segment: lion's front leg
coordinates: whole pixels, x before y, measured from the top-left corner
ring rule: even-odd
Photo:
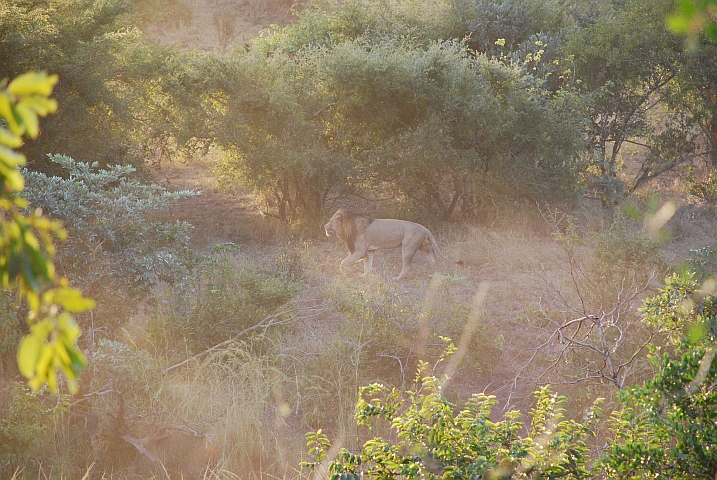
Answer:
[[[340,263],[341,268],[349,266],[365,258],[365,252],[355,251],[342,260],[341,265]]]

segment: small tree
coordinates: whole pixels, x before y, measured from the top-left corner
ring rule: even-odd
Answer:
[[[170,192],[157,184],[144,184],[132,176],[134,169],[130,166],[115,166],[102,169],[95,163],[83,163],[63,155],[49,155],[51,162],[59,166],[66,178],[29,171],[24,172],[27,182],[25,193],[32,207],[41,207],[51,218],[62,221],[71,237],[58,251],[57,268],[67,273],[82,290],[100,301],[95,317],[101,325],[119,327],[117,319],[127,316],[134,311],[153,286],[162,281],[172,284],[184,281],[188,276],[193,257],[188,247],[190,225],[185,222],[167,221],[158,217],[157,213],[168,209],[178,201],[197,193],[193,191]]]
[[[673,2],[666,0],[658,2],[622,2],[606,8],[593,24],[577,30],[568,37],[561,53],[572,63],[574,70],[574,87],[586,97],[590,121],[585,130],[595,171],[590,186],[605,203],[612,203],[624,186],[617,176],[622,167],[624,147],[630,144],[641,145],[658,153],[658,148],[668,146],[674,150],[686,149],[685,142],[666,142],[664,138],[654,138],[655,144],[645,144],[644,139],[658,131],[651,121],[664,89],[678,74],[678,57],[681,50],[680,43],[664,26],[665,15]],[[665,151],[659,153],[661,158],[667,156]]]
[[[539,310],[531,321],[537,329],[536,342],[530,358],[517,374],[514,385],[522,378],[529,377],[531,381],[553,385],[606,384],[621,390],[650,369],[646,356],[650,345],[660,334],[659,326],[644,324],[637,308],[648,293],[657,286],[658,272],[664,263],[645,233],[629,233],[630,221],[618,213],[612,227],[595,239],[590,257],[584,253],[584,244],[589,240],[579,235],[579,228],[570,220],[558,215],[548,219],[555,229],[553,236],[562,250],[558,278],[554,268],[540,266],[536,273],[539,279],[541,289],[537,292]],[[559,229],[557,223],[567,221],[567,228]]]

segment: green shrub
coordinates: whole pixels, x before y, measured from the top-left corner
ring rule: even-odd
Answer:
[[[8,367],[14,369],[17,361],[16,356],[17,348],[22,336],[21,324],[22,320],[18,313],[16,298],[13,292],[6,290],[0,291],[0,371],[4,370]]]
[[[116,328],[123,323],[117,319],[126,318],[138,309],[140,300],[147,296],[152,287],[161,282],[175,283],[185,281],[193,262],[193,254],[188,248],[190,224],[157,219],[158,214],[181,199],[197,193],[190,191],[170,192],[158,185],[146,185],[131,176],[135,169],[129,166],[117,166],[100,170],[96,164],[83,163],[62,155],[53,155],[49,158],[61,168],[65,177],[53,176],[27,170],[23,172],[27,180],[26,195],[33,209],[39,207],[51,218],[61,220],[69,234],[69,240],[58,248],[56,264],[59,271],[69,276],[89,296],[97,300],[97,309],[93,312],[98,325]]]
[[[55,457],[59,448],[55,427],[64,423],[71,399],[70,395],[48,396],[46,388],[34,392],[21,382],[9,382],[0,393],[0,476],[4,478],[14,478],[13,474],[21,472],[28,477],[42,469],[42,463],[49,470],[61,460]]]
[[[229,339],[253,326],[291,300],[300,291],[302,284],[301,269],[297,258],[286,252],[278,256],[271,271],[251,266],[236,267],[236,261],[241,247],[231,242],[214,246],[210,253],[200,258],[194,270],[195,277],[192,281],[170,286],[166,292],[158,297],[156,308],[152,315],[150,330],[153,344],[176,352],[179,344],[193,352],[198,352]]]
[[[310,455],[315,461],[301,463],[304,467],[314,470],[327,460],[330,478],[438,478],[509,478],[515,477],[556,478],[590,478],[587,464],[589,457],[588,439],[592,434],[588,426],[593,414],[585,424],[563,419],[565,398],[552,394],[547,387],[537,390],[529,428],[521,420],[521,414],[515,410],[505,413],[502,420],[495,420],[490,413],[497,402],[493,396],[474,394],[461,410],[444,396],[440,380],[431,374],[431,367],[425,363],[420,363],[413,389],[404,392],[377,384],[361,387],[356,408],[356,424],[371,427],[381,422],[389,424],[396,433],[386,438],[379,436],[365,442],[359,455],[341,447],[336,459],[326,459],[331,443],[321,431],[306,433]],[[454,351],[451,344],[446,351],[448,356]]]
[[[689,254],[687,262],[687,268],[691,271],[695,272],[695,278],[699,281],[703,281],[717,273],[717,250],[716,250],[708,246],[689,250]]]
[[[617,288],[622,283],[623,279],[643,281],[651,272],[665,269],[665,261],[655,242],[651,240],[643,229],[641,224],[637,225],[617,211],[613,221],[608,230],[598,235],[595,246],[592,270],[600,276],[600,284]]]
[[[435,32],[444,27],[424,12],[426,24],[415,28],[438,29],[420,36],[402,22],[421,14],[412,2],[399,2],[395,5],[327,2],[301,16],[298,23],[255,41],[251,51],[237,55],[220,67],[232,72],[232,92],[242,92],[241,97],[228,92],[226,115],[217,117],[218,140],[230,154],[222,160],[221,171],[226,185],[240,181],[264,195],[267,214],[289,223],[303,217],[316,218],[347,194],[380,190],[425,215],[448,218],[458,216],[476,218],[486,190],[515,198],[524,194],[536,199],[562,199],[575,192],[580,164],[582,110],[580,98],[565,91],[548,91],[531,68],[478,55],[463,41],[465,31],[458,38]],[[535,62],[539,55],[526,47],[524,54]],[[405,35],[393,32],[388,26],[408,29]],[[217,85],[217,95],[227,94],[227,87]],[[438,8],[425,2],[426,9]]]
[[[643,309],[646,322],[659,326],[668,339],[671,348],[653,348],[651,359],[659,370],[652,380],[625,390],[621,396],[622,407],[611,415],[611,427],[614,434],[598,467],[609,478],[672,478],[676,479],[711,478],[717,470],[717,392],[715,386],[717,379],[717,368],[715,342],[717,338],[717,297],[701,290],[691,271],[667,277],[666,284],[657,294],[647,300]]]

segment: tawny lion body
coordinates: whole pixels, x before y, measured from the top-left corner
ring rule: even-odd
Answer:
[[[436,268],[435,251],[445,260],[452,263],[463,264],[463,262],[449,259],[441,251],[432,233],[424,226],[413,222],[395,219],[375,219],[371,217],[339,209],[331,218],[324,228],[327,236],[335,235],[348,247],[350,254],[342,260],[341,267],[349,266],[359,261],[364,260],[364,272],[363,276],[371,272],[372,268],[373,257],[376,250],[396,248],[400,246],[402,250],[402,269],[396,280],[401,280],[409,270],[410,263],[417,250],[421,250],[426,255]]]

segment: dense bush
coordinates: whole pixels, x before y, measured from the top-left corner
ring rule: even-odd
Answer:
[[[43,70],[55,73],[60,77],[54,96],[62,106],[57,115],[42,122],[42,136],[25,145],[21,150],[27,155],[30,169],[52,172],[54,166],[46,160],[46,153],[58,152],[102,165],[132,164],[138,169],[144,167],[144,161],[166,159],[169,153],[183,146],[196,147],[189,138],[201,135],[201,129],[183,130],[186,126],[198,127],[185,113],[191,108],[198,109],[196,105],[197,92],[186,95],[186,85],[179,81],[188,70],[186,56],[174,49],[146,43],[135,25],[132,2],[128,0],[111,0],[100,2],[88,0],[45,0],[29,2],[11,0],[3,3],[0,19],[0,69],[2,77],[13,77],[27,70]],[[149,2],[137,2],[143,7]]]
[[[231,147],[221,169],[225,179],[234,182],[241,178],[273,200],[271,213],[286,221],[302,212],[315,216],[344,194],[376,188],[389,189],[396,202],[407,202],[420,211],[441,217],[462,216],[475,218],[477,206],[486,191],[521,194],[543,199],[560,197],[575,191],[580,135],[579,99],[565,93],[551,94],[520,68],[481,56],[473,57],[465,45],[455,41],[424,43],[398,37],[374,38],[368,35],[323,47],[308,44],[295,52],[274,51],[266,59],[254,51],[236,60],[235,68],[254,70],[243,74],[243,87],[235,91],[256,90],[260,93],[227,100],[232,106],[220,121],[220,141]],[[289,36],[297,30],[280,33]]]
[[[58,429],[67,419],[67,413],[71,399],[70,395],[50,396],[45,388],[34,392],[21,382],[10,382],[0,392],[0,475],[4,478],[12,478],[20,472],[30,475],[39,473],[35,461],[39,458],[47,459],[48,470],[60,466],[58,458],[52,456],[58,453],[56,449],[59,438]]]
[[[53,176],[25,170],[27,198],[33,208],[39,207],[52,218],[61,220],[70,234],[69,239],[58,251],[57,268],[61,272],[72,277],[76,285],[98,300],[95,318],[99,325],[120,327],[120,321],[139,308],[139,303],[158,282],[179,282],[185,279],[192,264],[192,254],[187,248],[190,227],[187,223],[173,222],[149,216],[167,209],[179,200],[195,193],[190,191],[170,192],[157,185],[146,185],[131,176],[134,169],[129,166],[118,166],[100,170],[96,164],[78,162],[67,156],[53,155],[51,159],[67,177]]]
[[[188,347],[190,352],[197,353],[234,337],[274,314],[300,292],[302,277],[299,266],[288,256],[276,258],[274,268],[259,268],[252,266],[236,267],[236,257],[241,253],[240,246],[231,243],[217,245],[212,248],[211,252],[199,258],[190,282],[176,284],[158,296],[156,307],[152,309],[151,332],[152,345],[172,356]]]
[[[717,469],[717,393],[715,389],[717,370],[715,343],[717,336],[717,297],[703,291],[690,272],[670,276],[665,285],[657,294],[646,301],[643,309],[646,322],[660,326],[669,339],[668,348],[653,350],[652,359],[659,371],[652,380],[625,390],[622,394],[622,408],[612,413],[611,423],[615,436],[609,444],[599,468],[610,478],[670,478],[683,479],[712,476]]]
[[[588,444],[601,409],[594,407],[581,422],[563,419],[565,398],[552,395],[547,387],[537,390],[530,426],[522,424],[519,412],[508,412],[501,421],[490,414],[496,399],[482,394],[475,395],[461,408],[447,399],[441,381],[436,371],[441,362],[432,368],[426,363],[420,364],[413,389],[405,391],[376,383],[360,388],[355,417],[358,426],[378,427],[374,438],[364,442],[360,454],[342,447],[335,457],[327,458],[331,443],[322,430],[306,433],[311,461],[302,465],[313,470],[326,468],[331,478],[393,478],[398,475],[408,478],[490,478],[496,476],[516,478],[591,478],[596,475],[608,478],[681,478],[710,477],[717,467],[715,416],[717,397],[714,386],[717,376],[715,338],[716,334],[717,298],[701,289],[710,286],[709,282],[700,286],[687,272],[669,277],[664,288],[644,302],[644,322],[658,329],[668,339],[666,348],[659,348],[657,339],[653,343],[651,357],[658,370],[653,379],[620,391],[620,408],[610,414],[608,443],[600,452],[591,452]],[[443,361],[449,362],[456,349],[450,343]],[[384,435],[388,426],[393,434]]]

